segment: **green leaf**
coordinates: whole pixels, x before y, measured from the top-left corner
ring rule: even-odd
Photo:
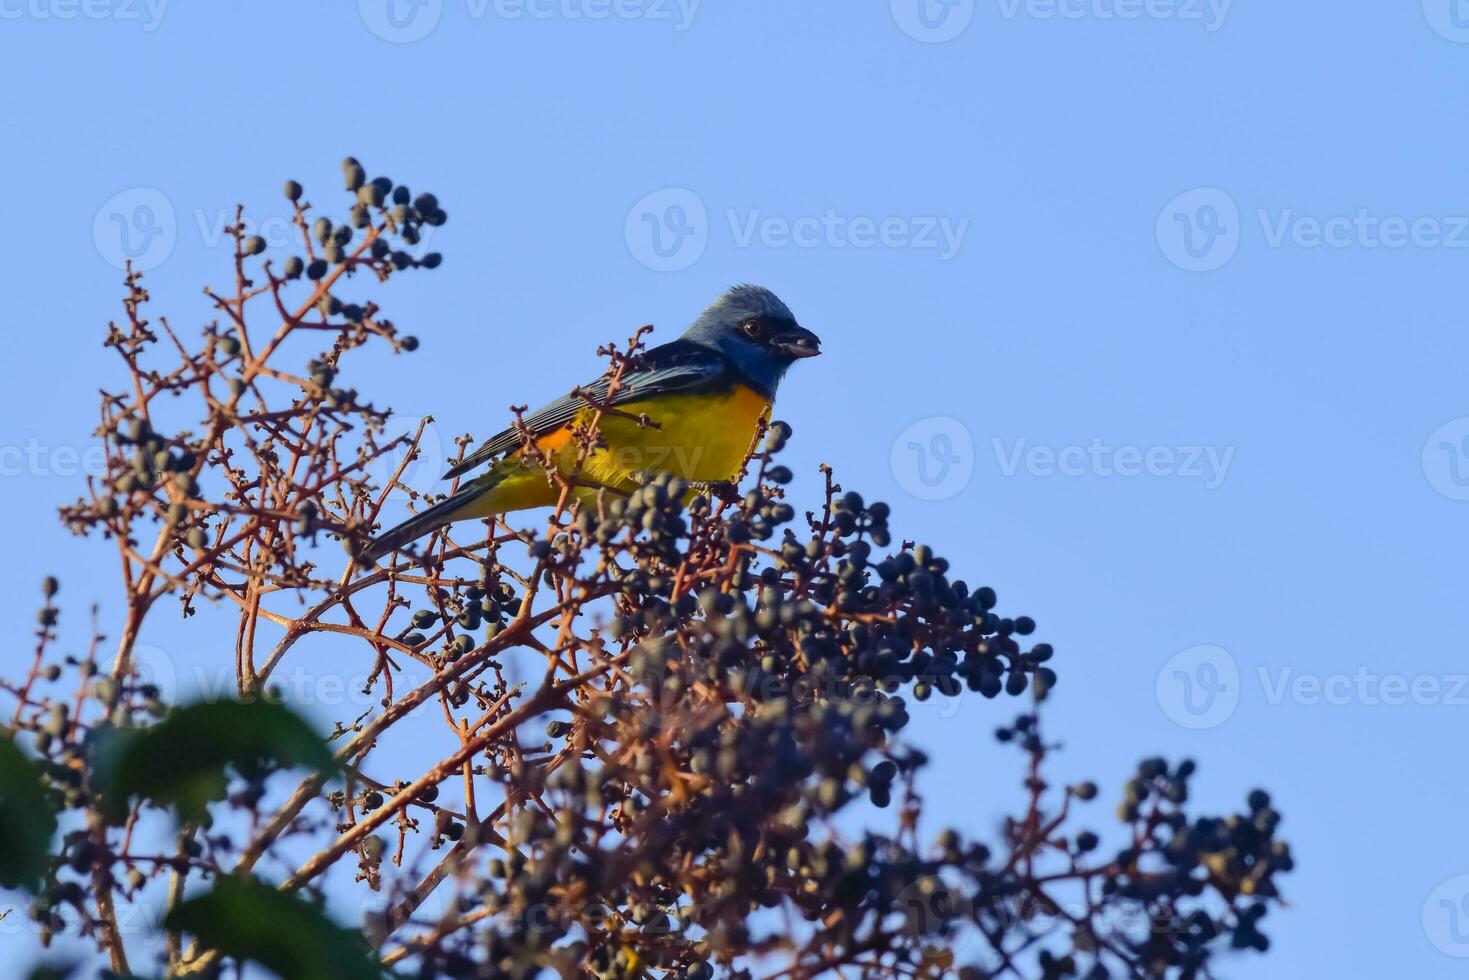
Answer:
[[[218,879],[212,891],[183,902],[167,915],[163,926],[169,931],[193,933],[203,946],[242,961],[251,961],[289,980],[378,980],[387,974],[376,962],[362,934],[336,925],[318,907],[292,894],[283,892],[257,880],[225,876]]]
[[[75,971],[75,964],[43,963],[32,968],[28,976],[28,980],[67,980]]]
[[[104,811],[114,822],[125,818],[130,798],[139,797],[177,808],[181,821],[197,821],[204,817],[207,803],[225,798],[227,787],[226,765],[248,772],[267,762],[283,767],[302,766],[331,773],[339,769],[325,741],[303,720],[279,703],[262,700],[199,703],[172,711],[158,724],[142,729],[107,729],[96,732],[91,744],[92,788],[100,795]]]
[[[49,796],[40,771],[8,736],[0,736],[0,887],[25,889],[36,893],[47,868],[51,840],[57,827],[56,811]]]

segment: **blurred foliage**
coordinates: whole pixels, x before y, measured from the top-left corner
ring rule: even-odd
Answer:
[[[204,944],[242,962],[258,963],[285,980],[378,980],[384,976],[360,933],[336,926],[318,906],[253,879],[226,877],[221,878],[209,892],[186,900],[171,910],[163,924],[168,931],[193,933]]]
[[[159,723],[141,728],[100,726],[91,733],[88,779],[103,811],[113,823],[124,820],[133,797],[176,807],[181,821],[194,822],[205,818],[208,804],[226,798],[229,780],[226,766],[245,779],[259,783],[275,768],[303,766],[330,773],[338,768],[328,748],[303,720],[280,704],[261,699],[245,702],[231,700],[201,703],[172,710]]]
[[[56,810],[40,772],[9,736],[0,737],[0,886],[37,891],[48,868],[51,842],[57,828]]]

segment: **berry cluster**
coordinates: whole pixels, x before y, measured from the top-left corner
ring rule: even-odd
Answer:
[[[546,480],[566,490],[554,511],[441,530],[383,568],[354,562],[390,499],[419,497],[376,464],[420,440],[382,438],[389,414],[342,380],[353,350],[372,342],[416,350],[362,287],[441,262],[420,246],[447,218],[436,197],[369,174],[354,157],[342,165],[350,202],[343,219],[317,214],[296,182],[285,185],[302,241],[276,268],[270,246],[235,223],[235,288],[210,294],[220,314],[193,347],[142,313],[149,296],[130,272],[125,323],[108,331],[129,383],[101,404],[108,469],[62,517],[78,532],[100,532],[118,546],[125,598],[109,664],[96,636],[85,655],[57,656],[59,612],[49,580],[31,669],[0,686],[16,703],[9,740],[26,746],[62,831],[38,868],[32,914],[45,930],[93,936],[119,975],[133,973],[114,909],[119,899],[165,907],[174,931],[199,932],[183,897],[211,883],[259,878],[278,888],[220,887],[215,906],[361,889],[372,909],[341,950],[370,949],[371,968],[410,968],[422,976],[782,977],[1205,976],[1219,948],[1265,950],[1262,920],[1292,862],[1269,796],[1256,790],[1243,814],[1199,815],[1188,810],[1193,763],[1146,759],[1125,786],[1115,827],[1078,826],[1080,811],[1102,794],[1094,782],[1052,786],[1040,710],[1057,683],[1056,653],[1029,616],[1003,613],[995,589],[966,579],[934,548],[896,536],[891,507],[840,485],[831,470],[801,508],[793,471],[779,460],[793,430],[774,421],[735,486],[698,486],[658,474],[631,493],[596,490],[547,465]],[[959,735],[992,726],[1001,698],[1022,706],[994,735],[1023,754],[1023,795],[997,835],[974,824],[919,836],[926,752],[909,741],[915,720],[941,698]],[[138,634],[163,597],[177,599],[211,648],[229,649],[235,671],[234,729],[211,730],[198,706],[174,707],[140,673]],[[243,705],[267,703],[283,662],[327,663],[367,679],[323,744],[295,715],[251,715]],[[173,725],[186,735],[170,769],[198,768],[180,785],[113,774],[117,745],[139,745]],[[169,975],[206,974],[268,953],[208,943],[165,943]],[[642,350],[642,330],[624,348],[606,347],[614,380]],[[975,792],[993,799],[1001,784],[976,771]],[[598,444],[594,425],[576,436],[586,452]]]

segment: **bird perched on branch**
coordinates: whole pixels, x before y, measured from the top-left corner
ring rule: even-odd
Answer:
[[[443,475],[448,480],[498,459],[489,472],[465,484],[447,498],[377,537],[358,558],[370,565],[397,548],[452,523],[558,503],[562,491],[547,478],[546,465],[576,479],[575,494],[587,500],[603,487],[630,494],[652,474],[668,473],[693,483],[719,483],[735,479],[769,415],[779,382],[794,361],[820,354],[819,337],[799,325],[786,305],[769,290],[749,284],[732,288],[707,308],[678,340],[648,350],[614,382],[610,374],[523,417],[530,446],[516,427],[498,433]],[[573,429],[584,428],[600,409],[599,444],[576,466],[582,449]]]

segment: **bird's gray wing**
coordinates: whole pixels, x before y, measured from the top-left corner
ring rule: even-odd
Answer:
[[[676,341],[653,349],[644,355],[638,368],[624,374],[608,404],[614,406],[667,393],[688,391],[726,376],[728,364],[719,352],[683,341]],[[553,431],[568,423],[592,401],[605,402],[611,379],[605,375],[580,390],[586,395],[566,395],[524,417],[525,426],[536,436]],[[468,456],[448,470],[441,478],[450,479],[463,474],[502,454],[519,449],[521,445],[520,435],[514,427],[495,434]]]

